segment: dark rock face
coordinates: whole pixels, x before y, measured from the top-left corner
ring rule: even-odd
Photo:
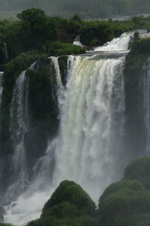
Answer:
[[[26,133],[24,137],[24,145],[27,156],[28,167],[31,168],[36,160],[38,159],[45,153],[47,145],[47,137],[44,132],[39,129],[35,129]]]
[[[6,213],[6,212],[3,207],[0,206],[0,222],[3,222],[4,220],[4,216]]]

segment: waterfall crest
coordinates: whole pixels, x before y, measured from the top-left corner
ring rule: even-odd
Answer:
[[[128,47],[131,37],[133,37],[134,33],[135,32],[131,32],[129,33],[123,33],[120,37],[116,38],[115,38],[110,42],[106,43],[104,46],[95,48],[94,50],[97,51],[128,51]]]

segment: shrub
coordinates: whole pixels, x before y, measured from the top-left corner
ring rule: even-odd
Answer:
[[[142,184],[138,181],[132,180],[127,180],[125,181],[119,181],[114,183],[107,187],[100,198],[100,203],[104,200],[102,199],[106,199],[105,198],[113,193],[120,191],[120,190],[125,188],[133,191],[140,191],[144,190],[144,188]]]
[[[81,54],[85,53],[85,49],[79,46],[74,45],[65,43],[55,42],[53,46],[49,51],[49,54],[52,55],[57,56],[66,55]]]
[[[150,157],[143,157],[141,158],[133,160],[130,164],[129,163],[125,169],[124,174],[124,178],[125,180],[130,179],[135,180],[133,179],[143,181],[144,179],[149,180],[150,180],[150,173],[149,175],[150,169]]]
[[[106,226],[117,226],[115,225],[126,226],[131,225],[136,226],[138,222],[138,218],[136,218],[136,216],[150,213],[150,192],[148,191],[132,191],[125,188],[115,193],[110,194],[110,195],[105,198],[104,198],[100,204],[98,212],[99,223]]]
[[[89,196],[79,185],[72,181],[62,181],[51,197],[45,205],[42,211],[42,214],[44,214],[44,212],[55,205],[56,205],[63,202],[68,202],[75,205],[78,208],[76,209],[80,209],[80,214],[83,215],[90,214],[88,215],[93,215],[95,212],[95,205],[93,201],[91,200]]]
[[[41,218],[45,218],[48,217],[53,216],[59,219],[65,218],[69,217],[68,218],[78,217],[80,216],[80,212],[75,205],[68,202],[62,202],[62,203],[55,205],[52,207],[43,212],[43,215],[42,213]]]

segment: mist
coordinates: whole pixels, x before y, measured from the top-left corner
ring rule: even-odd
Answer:
[[[83,18],[98,18],[111,17],[117,15],[131,15],[131,16],[140,14],[144,14],[149,13],[150,8],[150,4],[149,0],[95,0],[91,1],[77,0],[76,1],[70,0],[42,0],[44,1],[36,0],[12,0],[14,1],[6,0],[0,0],[0,12],[12,12],[16,13],[28,8],[40,8],[46,11],[47,14],[51,16],[72,17],[73,15],[78,14]]]

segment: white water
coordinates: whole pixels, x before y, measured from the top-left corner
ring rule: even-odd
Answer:
[[[26,71],[23,71],[19,76],[16,82],[13,90],[13,94],[12,101],[10,109],[10,129],[11,137],[13,144],[14,152],[12,160],[12,168],[14,172],[14,180],[7,190],[6,195],[7,200],[14,198],[17,194],[22,194],[22,192],[26,190],[26,188],[29,186],[28,173],[26,155],[24,148],[24,137],[25,133],[29,130],[29,117],[28,96],[28,91],[29,81],[27,77],[26,76]],[[30,69],[34,69],[36,62],[30,66]]]
[[[28,105],[27,101],[28,97],[28,80],[25,75],[26,71],[23,71],[20,75],[16,81],[16,83],[13,92],[13,96],[10,111],[11,122],[10,125],[11,138],[13,142],[13,146],[15,151],[13,156],[12,165],[14,171],[15,177],[15,182],[9,187],[6,195],[9,198],[13,197],[16,192],[24,190],[28,183],[27,172],[27,168],[26,157],[23,144],[24,135],[27,130],[28,120],[28,114],[27,109],[28,109],[27,105]]]
[[[25,194],[20,196],[17,200],[16,202],[13,202],[5,208],[7,214],[5,217],[5,222],[16,226],[17,225],[21,226],[30,221],[34,219],[35,219],[39,218],[41,211],[41,209],[44,205],[50,196],[51,193],[50,188],[48,191],[44,190],[44,192],[37,191],[35,190],[33,194],[33,192],[31,193],[26,192]]]
[[[124,89],[122,72],[125,58],[101,60],[96,61],[89,58],[75,57],[71,56],[69,60],[71,61],[71,68],[69,72],[70,77],[67,84],[67,88],[65,95],[64,103],[61,114],[61,129],[60,133],[61,145],[60,143],[61,151],[56,152],[56,167],[57,165],[56,175],[59,181],[66,179],[73,180],[82,185],[84,189],[88,192],[95,201],[97,201],[104,188],[110,183],[120,177],[122,172],[121,172],[118,159],[122,150],[120,148],[123,131],[124,117]]]
[[[73,42],[73,44],[81,47],[84,47],[82,43],[80,41],[80,36],[78,35]]]
[[[147,32],[139,34],[139,36],[141,39],[146,38],[150,38],[150,32]]]
[[[131,38],[132,36],[133,38],[134,32],[129,32],[131,33],[124,33],[118,38],[114,38],[111,42],[107,42],[104,46],[95,48],[94,51],[128,51],[128,48],[129,42]]]
[[[99,197],[106,186],[121,177],[125,162],[122,156],[123,152],[122,145],[122,140],[124,124],[124,89],[123,76],[122,72],[124,67],[125,57],[113,59],[95,59],[91,57],[74,56],[70,56],[68,60],[68,80],[66,88],[62,88],[61,77],[57,58],[52,59],[55,68],[58,87],[61,91],[58,92],[58,96],[60,111],[60,128],[59,135],[54,140],[50,141],[45,156],[38,161],[34,169],[37,174],[37,178],[33,182],[28,190],[15,201],[15,206],[10,205],[6,207],[7,213],[6,222],[16,225],[21,225],[31,220],[39,217],[44,204],[58,185],[61,180],[68,179],[73,180],[82,185],[85,190],[90,194],[93,200],[97,202]],[[118,51],[118,44],[120,49],[127,49],[128,43],[130,35],[124,39],[120,38],[117,42],[112,41],[113,43],[107,46],[107,51],[112,50],[112,44],[114,51]],[[52,180],[50,185],[49,168],[54,157],[55,159],[55,170],[51,176]]]

